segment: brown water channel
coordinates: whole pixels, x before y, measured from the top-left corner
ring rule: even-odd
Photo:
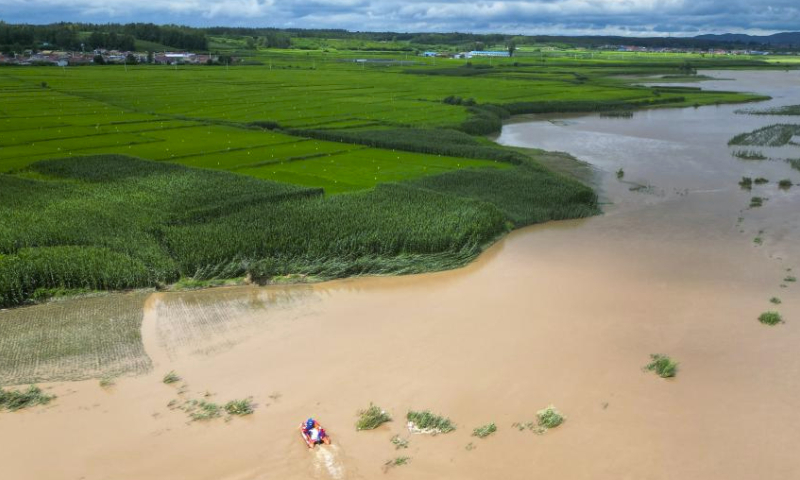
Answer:
[[[800,286],[783,281],[788,269],[800,270],[800,186],[783,192],[775,186],[779,178],[800,178],[784,161],[745,162],[732,157],[726,143],[734,134],[792,119],[735,115],[736,105],[637,112],[631,120],[585,116],[536,119],[506,125],[500,143],[566,151],[595,166],[606,202],[604,215],[585,220],[553,223],[515,231],[465,269],[419,276],[351,279],[316,285],[258,288],[247,287],[152,295],[147,301],[143,332],[145,347],[155,365],[152,374],[120,379],[112,389],[102,389],[96,380],[46,385],[60,397],[51,406],[0,416],[2,479],[299,479],[303,478],[514,479],[787,479],[800,477],[800,407]],[[730,80],[703,83],[704,88],[756,91],[776,97],[766,105],[800,104],[799,72],[710,72]],[[207,390],[215,401],[252,396],[258,408],[250,417],[190,423],[183,412],[166,407],[172,399],[201,398]],[[428,409],[448,415],[459,427],[455,432],[434,437],[408,434],[403,417],[409,408]],[[334,446],[308,452],[295,429],[310,414],[321,420],[334,438]],[[527,421],[551,403],[568,417],[563,425],[540,436],[511,427],[513,422]],[[372,432],[355,432],[356,412],[372,402],[391,412],[396,420]],[[681,363],[677,377],[666,381],[642,370],[651,353],[667,353]],[[771,328],[755,319],[770,308],[780,310],[787,322]],[[743,175],[768,177],[771,183],[743,192],[736,183]],[[470,436],[473,427],[495,421],[499,432],[483,440]],[[411,457],[410,463],[384,471],[384,462],[400,455]],[[396,433],[410,439],[409,449],[395,450],[389,439]],[[174,369],[185,381],[164,386],[161,376]],[[769,198],[762,208],[747,208],[753,194]],[[784,301],[777,308],[767,301],[775,295]],[[622,182],[612,173],[621,167],[626,173]]]

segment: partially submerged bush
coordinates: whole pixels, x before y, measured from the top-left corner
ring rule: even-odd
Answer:
[[[757,196],[751,198],[750,205],[751,208],[759,207],[763,206],[763,198],[761,197],[757,197]]]
[[[645,370],[654,372],[661,377],[664,378],[674,377],[676,375],[678,363],[673,360],[668,356],[660,354],[650,354],[652,362],[645,366]]]
[[[497,428],[494,422],[474,429],[472,435],[480,438],[484,438],[496,432]]]
[[[409,430],[413,432],[434,434],[451,432],[455,430],[455,426],[449,418],[434,414],[427,410],[423,411],[409,411],[407,415],[408,425]]]
[[[758,319],[761,323],[772,326],[783,322],[782,316],[777,312],[773,311],[769,311],[761,314]]]
[[[777,297],[772,297],[771,299],[770,297],[770,302],[777,305],[782,303],[781,299]]]
[[[790,276],[786,276],[784,279],[785,282],[789,282],[792,283],[797,281],[795,280],[797,280],[795,276],[789,275]]]
[[[359,418],[356,423],[357,430],[369,430],[374,429],[384,423],[391,421],[390,415],[379,407],[371,403],[370,404],[369,408],[359,412]]]
[[[538,426],[549,429],[554,428],[560,425],[565,421],[565,418],[552,404],[546,408],[537,412]]]
[[[753,179],[750,177],[742,177],[741,181],[739,182],[739,186],[745,189],[749,189],[751,188],[753,183]]]
[[[226,412],[230,415],[237,415],[242,416],[252,414],[254,411],[253,405],[249,399],[242,399],[238,400],[232,400],[225,404],[224,408]]]
[[[175,383],[181,380],[181,377],[174,372],[175,371],[170,371],[163,377],[162,381],[166,384],[170,384]]]
[[[791,180],[789,179],[781,179],[778,184],[779,188],[783,189],[787,189],[791,188],[793,184]]]
[[[14,411],[38,405],[43,405],[48,403],[56,397],[55,395],[46,395],[38,386],[32,385],[26,391],[14,390],[4,390],[0,388],[0,410],[7,409],[5,410]]]
[[[760,185],[769,183],[769,181],[767,178],[761,177],[757,177],[754,181],[754,182],[756,185]]]

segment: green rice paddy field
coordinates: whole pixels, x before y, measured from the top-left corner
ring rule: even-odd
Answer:
[[[312,141],[279,133],[244,128],[249,122],[274,121],[282,128],[307,130],[383,128],[412,126],[417,128],[458,127],[472,115],[465,106],[442,104],[441,99],[453,95],[502,106],[524,102],[676,102],[672,105],[743,101],[751,98],[735,94],[662,91],[628,86],[608,76],[608,68],[582,68],[500,65],[471,76],[463,62],[412,67],[360,66],[341,58],[325,60],[310,56],[284,54],[267,65],[224,67],[115,66],[72,68],[5,68],[0,71],[0,171],[10,171],[49,157],[116,153],[207,168],[242,171],[256,177],[321,187],[332,193],[370,187],[382,181],[400,180],[451,169],[491,166],[486,162],[438,158],[414,154],[406,155],[336,143]],[[333,160],[335,173],[320,167],[322,156]],[[353,166],[353,178],[344,171]],[[307,166],[299,160],[312,160]]]

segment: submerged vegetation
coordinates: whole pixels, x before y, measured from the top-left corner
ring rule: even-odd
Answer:
[[[27,308],[0,312],[0,385],[17,385],[44,382],[98,378],[111,378],[129,374],[141,374],[151,370],[152,364],[144,349],[141,338],[145,293],[137,293],[116,296],[113,301],[101,296],[83,297],[72,302],[52,302]]]
[[[165,384],[172,384],[177,382],[181,380],[181,378],[178,374],[173,371],[171,371],[164,375],[162,382]]]
[[[762,153],[754,150],[736,150],[732,152],[732,156],[745,160],[765,160],[769,158]]]
[[[379,407],[371,403],[368,409],[359,412],[359,418],[356,424],[357,430],[371,430],[376,428],[384,423],[391,421],[390,415]]]
[[[559,426],[567,419],[552,405],[551,405],[537,412],[538,426],[547,429],[551,429]]]
[[[254,412],[254,408],[251,399],[240,399],[238,400],[232,400],[228,402],[224,405],[224,410],[230,415],[244,416],[252,414]]]
[[[448,433],[457,429],[450,419],[430,412],[429,410],[417,411],[412,410],[407,413],[408,426],[409,430],[415,433],[426,433],[431,434]]]
[[[758,318],[759,322],[771,326],[773,326],[783,322],[783,319],[779,312],[773,311],[769,311],[761,314]]]
[[[800,135],[800,125],[794,124],[774,124],[760,128],[748,133],[743,133],[735,136],[727,143],[730,145],[756,146],[780,147],[789,144],[794,136]]]
[[[390,440],[393,445],[394,445],[396,450],[403,449],[407,449],[409,444],[409,440],[401,437],[398,435],[394,435]]]
[[[736,110],[736,114],[759,115],[783,115],[796,116],[800,115],[800,105],[790,105],[763,109],[744,109]]]
[[[490,423],[473,429],[472,436],[475,436],[479,438],[484,438],[489,436],[497,431],[497,427],[494,423]]]
[[[5,390],[0,387],[0,411],[4,410],[14,411],[39,405],[44,405],[56,398],[55,395],[51,395],[45,394],[38,386],[32,385],[25,391],[15,390]]]
[[[663,378],[667,378],[674,377],[677,372],[678,363],[667,356],[662,354],[650,354],[651,362],[644,367],[645,371],[651,371]]]

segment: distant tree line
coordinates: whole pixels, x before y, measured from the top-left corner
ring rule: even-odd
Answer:
[[[113,24],[61,23],[45,25],[10,24],[0,21],[0,49],[5,53],[20,52],[26,49],[37,50],[47,48],[55,48],[69,50],[92,50],[98,48],[126,50],[135,50],[135,40],[149,41],[178,49],[202,51],[208,50],[205,30],[174,25],[161,26],[149,23]],[[88,37],[80,34],[90,33]]]
[[[294,38],[340,39],[379,42],[407,42],[409,51],[429,47],[444,46],[464,50],[492,48],[503,45],[512,56],[518,46],[541,44],[587,47],[600,47],[606,45],[628,45],[653,48],[743,48],[762,47],[771,42],[773,49],[778,45],[800,44],[800,35],[787,33],[764,37],[751,37],[743,35],[684,37],[650,37],[642,38],[611,36],[515,36],[500,34],[479,34],[455,32],[440,33],[354,32],[338,29],[296,29],[224,27],[196,28],[174,25],[158,25],[150,23],[111,24],[61,23],[45,25],[13,25],[0,21],[0,47],[5,52],[48,47],[77,50],[83,47],[87,49],[102,48],[132,50],[136,40],[152,42],[178,49],[208,51],[207,35],[244,37],[248,48],[259,46],[270,48],[290,48]]]

